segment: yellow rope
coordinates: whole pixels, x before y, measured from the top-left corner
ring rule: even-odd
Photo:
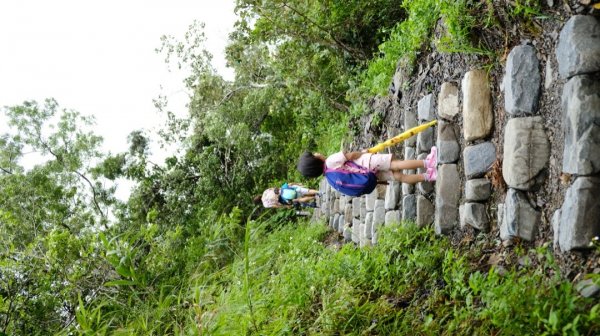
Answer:
[[[399,143],[419,133],[432,126],[436,125],[437,120],[433,120],[433,121],[417,126],[406,131],[384,142],[380,143],[373,147],[368,149],[367,152],[372,153],[376,153],[388,147]]]

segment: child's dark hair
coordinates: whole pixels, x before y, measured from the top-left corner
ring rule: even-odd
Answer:
[[[325,162],[320,159],[314,156],[312,152],[306,151],[300,157],[297,166],[298,171],[305,177],[318,177],[323,174]]]

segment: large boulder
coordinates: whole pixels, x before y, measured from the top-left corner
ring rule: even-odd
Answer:
[[[571,174],[584,175],[590,175],[600,172],[600,82],[588,76],[576,76],[568,81],[564,88],[562,98],[563,120],[563,126],[565,130],[565,141],[563,159],[563,171]]]
[[[556,51],[556,55],[559,67],[559,73],[562,78],[567,78],[577,75],[600,71],[600,24],[597,18],[592,16],[576,15],[570,18],[564,26],[560,34]]]
[[[491,184],[489,180],[485,178],[476,179],[468,180],[465,185],[465,197],[467,201],[486,201],[490,197],[491,193]]]
[[[438,123],[437,145],[438,151],[438,163],[454,163],[458,161],[460,152],[460,146],[458,140],[458,135],[459,133],[456,126],[451,122],[440,120]]]
[[[510,188],[507,192],[503,209],[503,214],[500,226],[500,238],[503,240],[507,240],[515,237],[519,237],[530,242],[534,240],[540,223],[540,212],[532,206],[524,192]]]
[[[438,115],[442,118],[448,120],[452,120],[459,113],[459,109],[458,88],[455,84],[448,82],[444,82],[441,86],[440,91],[438,95]]]
[[[418,101],[418,119],[421,121],[431,121],[435,119],[435,102],[433,94],[429,94],[424,97]]]
[[[427,226],[433,223],[434,215],[435,210],[433,204],[425,197],[418,194],[416,203],[417,207],[417,211],[416,222],[417,226],[422,227]]]
[[[490,142],[484,142],[473,146],[466,147],[463,152],[464,164],[464,169],[466,177],[470,179],[483,176],[491,167],[496,160],[496,150],[494,144]]]
[[[537,108],[540,91],[541,77],[539,67],[539,62],[537,58],[535,49],[531,46],[526,45],[522,45],[514,48],[509,54],[506,65],[506,74],[504,79],[505,95],[505,109],[508,114],[515,116],[533,115]]]
[[[509,187],[521,190],[528,190],[541,181],[540,173],[545,170],[548,164],[550,152],[550,146],[548,138],[544,130],[543,121],[541,117],[526,117],[524,118],[514,118],[509,120],[505,129],[504,144],[503,177]]]
[[[485,138],[491,133],[493,121],[491,94],[487,74],[484,70],[473,70],[466,73],[462,81],[463,103],[463,123],[464,137],[466,141],[471,141]]]
[[[461,223],[461,227],[463,227],[467,224],[477,229],[485,232],[489,231],[489,220],[485,204],[470,202],[465,204],[462,210]]]
[[[458,211],[460,196],[460,178],[456,164],[443,164],[438,169],[438,174],[436,184],[435,213],[434,228],[437,234],[448,234],[458,223]]]
[[[569,251],[575,249],[585,249],[590,248],[589,244],[593,237],[600,236],[600,208],[599,204],[600,194],[600,177],[578,177],[573,184],[566,192],[564,202],[561,209],[559,228],[559,243],[561,251]]]
[[[401,217],[403,221],[413,221],[415,220],[417,215],[416,200],[416,195],[414,194],[411,194],[404,196],[402,202],[402,208]]]

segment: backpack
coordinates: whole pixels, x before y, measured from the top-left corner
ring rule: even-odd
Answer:
[[[359,196],[371,193],[375,188],[377,184],[377,178],[374,171],[359,165],[351,161],[346,161],[342,167],[333,169],[329,168],[326,168],[324,174],[329,184],[336,190],[347,196]]]
[[[291,187],[290,188],[286,182],[279,190],[279,202],[283,204],[289,205],[293,203],[292,200],[297,198],[297,193],[295,189]]]

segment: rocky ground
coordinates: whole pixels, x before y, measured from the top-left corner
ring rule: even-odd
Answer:
[[[561,103],[561,97],[566,80],[559,75],[556,51],[559,35],[566,21],[574,15],[582,14],[600,17],[600,10],[591,8],[590,1],[560,1],[544,0],[543,5],[543,16],[527,22],[517,22],[511,18],[504,1],[493,1],[497,22],[494,27],[477,32],[481,45],[495,53],[487,55],[461,52],[447,53],[439,51],[433,43],[419,53],[416,66],[408,71],[400,59],[398,69],[390,86],[389,96],[374,98],[371,104],[372,113],[355,122],[355,140],[348,149],[367,148],[405,130],[404,115],[417,109],[417,103],[430,92],[436,98],[443,83],[450,82],[460,87],[464,74],[474,69],[483,69],[487,71],[490,86],[493,115],[493,127],[487,139],[496,146],[496,162],[485,176],[493,183],[493,191],[487,207],[490,224],[488,233],[469,226],[462,230],[453,230],[448,233],[455,244],[467,248],[475,244],[482,248],[486,256],[480,260],[482,265],[508,266],[520,260],[514,252],[514,246],[534,247],[552,244],[554,239],[552,220],[553,213],[562,206],[567,188],[572,184],[572,175],[563,173],[563,152],[565,140]],[[507,57],[510,51],[518,45],[527,45],[534,48],[539,64],[541,79],[539,102],[536,115],[542,117],[544,129],[550,144],[549,162],[544,173],[546,177],[541,185],[527,192],[529,199],[541,213],[541,223],[532,242],[500,239],[497,211],[499,205],[505,202],[507,187],[502,176],[503,149],[505,127],[509,119],[505,110],[504,85]],[[554,245],[555,256],[565,276],[573,280],[580,279],[584,273],[598,272],[600,268],[600,256],[595,252],[587,250],[564,253]],[[464,137],[458,136],[461,153],[466,147],[480,142],[465,141]],[[404,157],[405,151],[404,146],[397,146],[390,151],[400,157]],[[462,187],[467,183],[462,165],[457,165]],[[454,120],[458,129],[463,130],[463,118],[459,117]],[[443,22],[439,22],[435,35],[440,36],[444,30]],[[426,196],[435,205],[435,196]],[[459,94],[459,104],[463,103]],[[379,124],[373,120],[382,120]]]

